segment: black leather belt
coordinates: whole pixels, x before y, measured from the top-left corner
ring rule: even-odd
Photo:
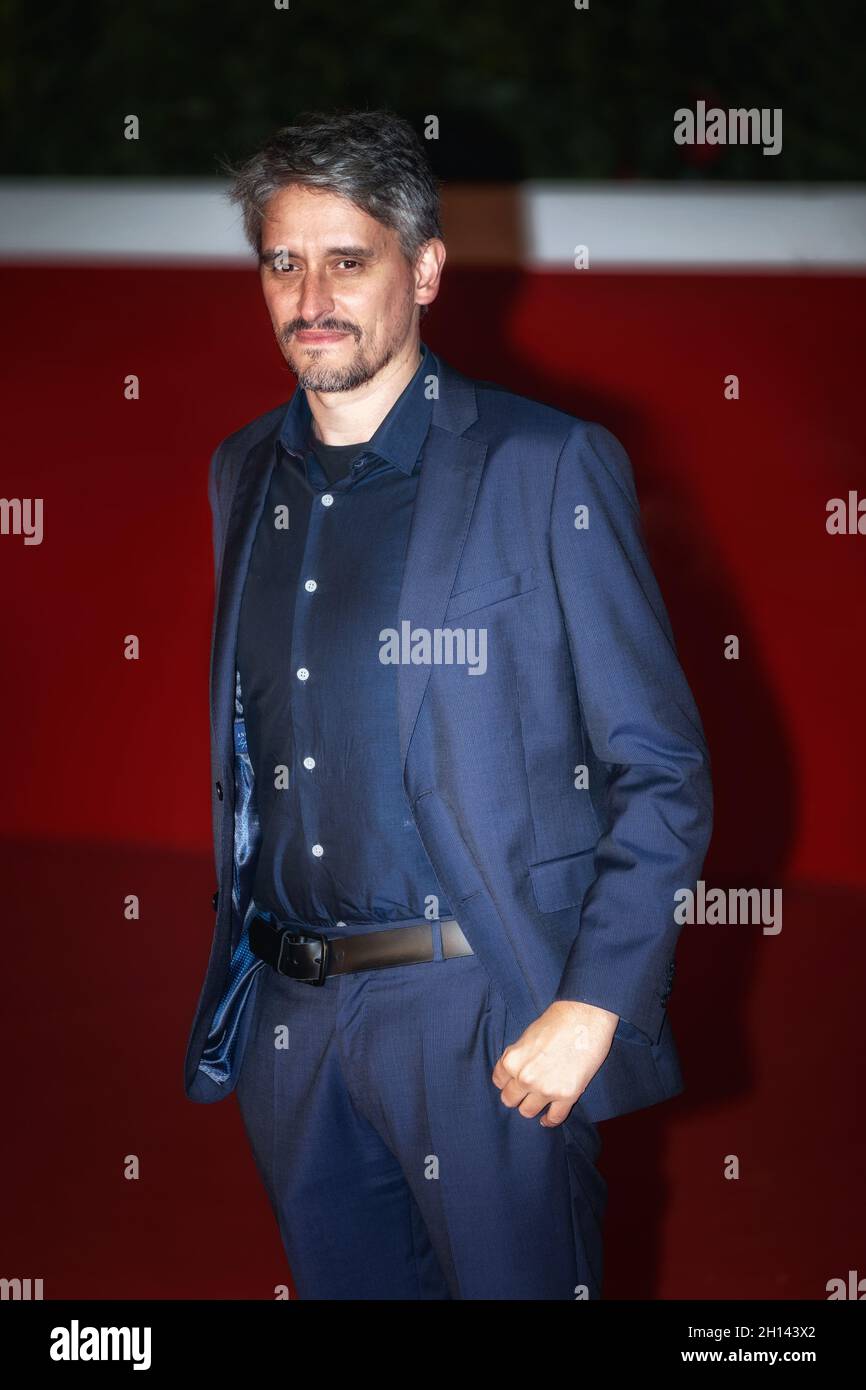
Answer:
[[[355,936],[327,937],[310,929],[301,933],[254,915],[249,928],[249,943],[254,954],[282,974],[309,984],[322,985],[327,976],[400,965],[428,962],[434,960],[433,924],[427,920]],[[440,921],[443,958],[450,958],[474,954],[456,919]]]

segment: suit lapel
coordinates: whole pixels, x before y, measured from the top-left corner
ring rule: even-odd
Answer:
[[[440,386],[420,471],[398,607],[397,630],[403,620],[428,631],[444,625],[444,615],[453,588],[476,497],[487,445],[464,437],[462,432],[478,417],[473,382],[433,356]],[[397,706],[401,767],[404,771],[410,740],[431,674],[431,665],[399,664],[397,678]]]

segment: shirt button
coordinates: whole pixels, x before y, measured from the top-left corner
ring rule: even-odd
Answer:
[[[304,758],[303,764],[306,769],[311,770],[315,767],[315,759],[309,756]]]
[[[317,587],[317,582],[312,579],[308,579],[305,583],[304,587],[306,591],[311,593],[316,591]]]
[[[321,504],[326,507],[330,507],[333,503],[334,499],[332,495],[328,493],[324,493],[321,498]]]
[[[297,678],[302,681],[306,681],[309,675],[309,671],[305,668],[302,667],[297,670]]]
[[[321,857],[323,853],[323,848],[319,843],[312,845],[312,851],[313,855],[317,857]]]

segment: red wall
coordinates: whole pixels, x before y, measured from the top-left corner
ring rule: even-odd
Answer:
[[[45,538],[41,547],[0,535],[4,676],[0,695],[7,794],[0,810],[0,873],[7,993],[4,1039],[6,1144],[0,1181],[6,1194],[2,1274],[45,1278],[45,1298],[271,1298],[288,1271],[235,1105],[191,1106],[182,1092],[182,1059],[213,933],[207,687],[212,581],[206,466],[218,439],[291,393],[252,274],[235,270],[45,267],[0,269],[10,363],[5,379],[3,496],[44,498]],[[603,1124],[601,1167],[609,1183],[605,1293],[608,1298],[826,1298],[826,1280],[863,1266],[864,1210],[851,1199],[866,1163],[863,1117],[851,1108],[862,1077],[863,884],[864,537],[826,535],[826,500],[865,485],[861,331],[866,279],[837,276],[524,275],[456,269],[428,321],[428,341],[457,367],[607,424],[630,449],[654,561],[708,734],[715,772],[716,830],[704,877],[713,885],[784,888],[784,931],[769,937],[757,926],[685,928],[670,1009],[687,1088],[675,1101]],[[142,660],[122,660],[122,638],[140,635]],[[723,660],[723,639],[734,632],[742,642],[739,662]],[[123,377],[141,377],[141,401],[123,402]],[[123,919],[125,894],[141,896],[141,921]],[[741,400],[723,400],[725,374],[740,376]],[[742,1161],[739,1181],[723,1178],[728,1154]],[[140,1179],[124,1178],[125,1155],[140,1157]]]
[[[429,343],[461,369],[602,422],[619,434],[632,456],[652,552],[714,752],[718,815],[711,862],[720,873],[757,867],[854,885],[866,882],[859,809],[862,770],[858,750],[866,697],[865,538],[827,536],[826,499],[866,485],[859,349],[866,278],[839,276],[517,274],[456,269],[427,322]],[[43,497],[45,538],[41,547],[0,536],[3,647],[10,659],[1,699],[9,787],[0,825],[6,834],[209,848],[207,672],[211,613],[211,564],[205,469],[219,438],[291,394],[294,382],[282,364],[251,271],[43,266],[0,269],[11,363],[6,379],[4,495]],[[122,638],[131,631],[141,636],[141,661],[122,659]],[[123,400],[123,380],[131,372],[141,377],[141,400]],[[740,662],[723,660],[723,638],[740,636]],[[723,399],[723,377],[740,377],[740,401]]]

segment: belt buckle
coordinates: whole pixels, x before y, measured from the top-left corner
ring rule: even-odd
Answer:
[[[277,972],[302,982],[317,986],[324,985],[330,955],[330,942],[324,935],[313,931],[301,933],[293,933],[288,927],[282,930],[276,966]],[[321,948],[321,955],[310,962],[318,968],[315,977],[307,978],[283,969],[284,953],[288,942],[291,946],[310,944],[318,942]]]

